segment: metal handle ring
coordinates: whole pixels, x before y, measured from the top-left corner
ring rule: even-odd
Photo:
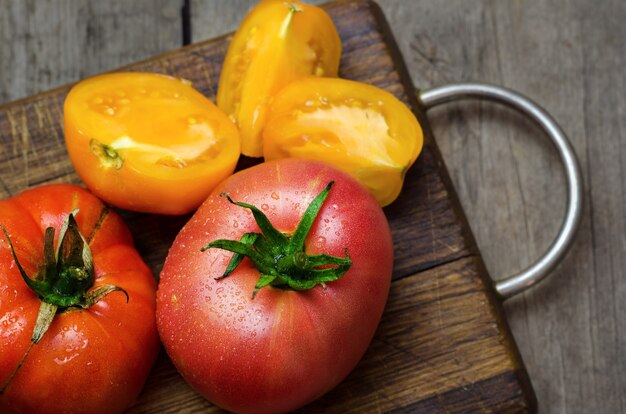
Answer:
[[[502,299],[511,297],[529,288],[546,277],[563,258],[572,244],[581,219],[583,197],[581,173],[578,161],[574,150],[565,134],[552,117],[536,103],[516,92],[506,88],[480,83],[457,83],[418,91],[418,97],[426,110],[435,106],[455,100],[470,98],[484,99],[506,104],[531,118],[545,131],[558,152],[563,165],[567,183],[567,206],[565,215],[557,235],[545,253],[527,268],[518,273],[495,282],[494,286],[496,291]]]

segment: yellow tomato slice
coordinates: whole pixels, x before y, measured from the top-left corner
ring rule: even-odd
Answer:
[[[227,53],[222,70],[218,90],[217,103],[240,128],[242,154],[260,158],[263,154],[261,133],[267,117],[268,107],[273,95],[285,85],[298,78],[311,75],[318,76],[337,76],[341,48],[341,44],[336,28],[327,13],[319,7],[306,5],[297,1],[265,0],[259,3],[246,17],[235,34]]]
[[[240,152],[239,134],[237,129],[221,110],[184,80],[152,73],[112,73],[87,79],[75,85],[67,96],[64,107],[64,122],[66,147],[78,175],[97,196],[116,206],[137,211],[168,214],[182,214],[192,211],[204,200],[215,186],[234,171]]]
[[[320,78],[310,77],[291,82],[275,96],[263,134],[265,160],[291,157],[315,159],[329,163],[351,174],[367,187],[382,206],[390,204],[399,195],[406,172],[415,161],[423,146],[422,130],[413,113],[400,101],[391,94],[379,88],[367,84],[335,78]]]

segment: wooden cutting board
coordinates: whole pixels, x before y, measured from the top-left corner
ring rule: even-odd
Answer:
[[[493,288],[442,161],[423,111],[415,97],[412,83],[384,16],[376,4],[365,0],[349,0],[330,3],[324,6],[335,22],[343,43],[340,76],[376,85],[391,92],[413,109],[425,130],[425,147],[420,157],[408,174],[402,196],[384,211],[390,221],[395,242],[395,268],[389,302],[374,340],[364,358],[350,376],[334,390],[300,411],[332,413],[398,412],[534,412],[536,405],[533,390]],[[70,85],[0,107],[0,194],[9,197],[29,187],[55,182],[79,183],[65,150],[62,127],[62,105]],[[188,46],[124,68],[128,70],[161,72],[190,80],[197,89],[214,100],[222,62],[231,37],[224,37]],[[162,352],[137,403],[130,411],[134,413],[221,412],[193,391],[177,373],[165,353]],[[168,249],[176,234],[189,217],[165,217],[122,211],[131,228],[140,252],[157,276]],[[239,169],[257,162],[242,158]]]

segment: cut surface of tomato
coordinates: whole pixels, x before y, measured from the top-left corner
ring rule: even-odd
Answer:
[[[347,80],[309,77],[295,81],[280,91],[273,101],[270,115],[263,133],[265,159],[269,160],[293,157],[320,160],[331,164],[351,174],[367,187],[381,205],[386,206],[396,199],[401,190],[405,173],[415,161],[422,148],[423,142],[422,130],[413,113],[400,101],[388,92],[370,85]]]
[[[268,112],[268,107],[273,95],[285,85],[294,80],[304,76],[337,76],[341,48],[341,44],[336,28],[327,13],[319,7],[306,5],[296,1],[264,0],[257,5],[246,17],[233,38],[224,62],[219,84],[217,100],[218,104],[240,128],[242,143],[242,154],[259,158],[263,155],[261,134]]]
[[[65,102],[65,135],[68,152],[78,174],[91,190],[107,202],[126,209],[165,214],[184,214],[196,208],[217,184],[233,172],[239,156],[239,133],[221,110],[184,80],[151,73],[114,73],[94,77],[83,81],[72,88]]]

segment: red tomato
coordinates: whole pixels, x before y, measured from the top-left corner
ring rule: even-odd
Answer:
[[[364,353],[372,338],[386,303],[392,272],[393,246],[388,223],[376,200],[354,179],[345,173],[318,161],[286,159],[258,165],[235,174],[222,183],[205,202],[177,236],[164,265],[157,295],[157,325],[165,348],[179,371],[190,385],[214,404],[236,412],[281,412],[293,410],[324,394],[337,384],[352,370]],[[268,286],[261,289],[253,299],[251,294],[263,279],[251,260],[246,258],[228,277],[218,280],[214,278],[223,274],[233,254],[213,247],[201,253],[203,246],[217,239],[240,240],[245,233],[261,231],[249,209],[231,203],[219,194],[225,192],[234,200],[258,206],[277,230],[289,237],[293,235],[309,204],[331,180],[335,182],[304,241],[304,252],[309,255],[327,254],[353,262],[344,275],[337,280],[306,290]],[[275,258],[278,263],[283,256],[280,252]]]
[[[130,232],[117,214],[106,207],[93,195],[78,187],[67,185],[49,185],[26,191],[16,197],[0,201],[0,224],[9,236],[0,231],[0,412],[75,413],[107,413],[122,412],[131,405],[139,394],[157,354],[159,345],[154,315],[156,282],[134,247]],[[53,299],[74,304],[70,306],[58,306],[48,329],[36,344],[33,333],[40,308],[51,309]],[[30,281],[40,292],[36,293],[27,284],[20,272],[19,263]],[[68,223],[65,237],[59,238],[64,221]],[[53,281],[48,292],[41,286]],[[62,244],[57,255],[53,244]],[[78,208],[75,219],[68,216]],[[50,234],[49,228],[55,229],[54,235]],[[18,261],[12,254],[11,243]],[[92,258],[91,266],[87,256]]]

